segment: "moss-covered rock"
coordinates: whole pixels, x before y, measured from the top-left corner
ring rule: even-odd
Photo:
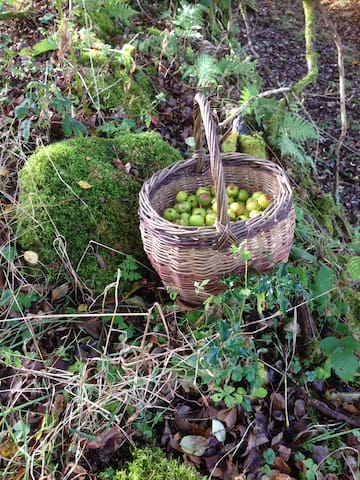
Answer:
[[[108,469],[100,475],[100,478],[112,480],[145,480],[149,479],[156,480],[204,480],[207,478],[202,476],[193,468],[187,466],[178,460],[174,459],[168,459],[159,448],[143,448],[133,450],[133,460],[127,463],[125,468],[120,470]]]
[[[123,114],[130,118],[143,118],[150,115],[152,108],[152,102],[155,96],[153,88],[147,77],[141,70],[137,69],[130,74],[130,68],[123,66],[121,60],[121,55],[110,54],[95,48],[81,52],[79,59],[80,64],[90,73],[87,76],[87,87],[92,97],[98,100],[101,108],[106,110],[116,108],[122,110]],[[92,73],[91,68],[91,64],[97,66],[96,78]]]
[[[259,158],[268,158],[266,147],[263,137],[260,133],[257,133],[252,135],[240,135],[239,143],[240,145],[240,151],[254,157]]]
[[[75,270],[80,262],[78,273],[87,286],[99,292],[110,282],[114,280],[117,268],[124,258],[113,251],[96,245],[89,249],[89,242],[93,241],[134,256],[140,260],[145,258],[139,233],[138,206],[138,195],[143,180],[154,172],[181,158],[180,154],[154,133],[122,135],[114,139],[96,138],[86,138],[63,141],[40,149],[29,158],[19,175],[20,191],[17,232],[20,244],[23,249],[36,251],[42,264],[48,267],[47,275],[50,279],[62,269],[62,262],[53,245],[55,239],[60,235],[64,237],[68,255]],[[130,173],[127,167],[131,167]]]

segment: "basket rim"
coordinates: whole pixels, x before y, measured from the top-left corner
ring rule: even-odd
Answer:
[[[139,195],[139,208],[140,228],[155,235],[166,236],[170,243],[190,244],[199,241],[199,245],[207,246],[214,243],[223,230],[219,230],[219,225],[198,227],[178,225],[165,219],[153,207],[150,199],[158,187],[157,182],[161,180],[162,185],[166,179],[171,184],[171,176],[181,171],[183,167],[191,167],[196,165],[198,156],[194,155],[188,159],[180,160],[157,172],[144,182]],[[237,238],[239,243],[246,238],[256,237],[262,231],[269,231],[278,223],[287,218],[293,208],[293,197],[289,179],[281,167],[266,159],[262,159],[239,153],[222,154],[222,160],[231,162],[237,160],[244,164],[256,168],[263,167],[277,176],[282,191],[275,198],[271,205],[260,215],[251,219],[231,222],[228,232]],[[208,155],[205,155],[204,170],[208,170]],[[174,242],[169,239],[174,236]]]

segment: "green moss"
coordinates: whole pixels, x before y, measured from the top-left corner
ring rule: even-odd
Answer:
[[[230,153],[237,152],[238,150],[239,135],[236,131],[231,131],[229,135],[226,136],[221,145],[221,151],[224,153]]]
[[[131,74],[128,69],[121,65],[121,56],[107,54],[103,52],[95,49],[91,49],[80,54],[79,59],[80,64],[90,71],[91,66],[90,57],[93,64],[99,67],[96,72],[96,81],[91,81],[92,75],[88,76],[89,80],[87,86],[92,97],[99,100],[101,108],[106,110],[120,107],[125,115],[130,118],[138,118],[150,113],[152,108],[152,101],[154,97],[154,91],[150,82],[144,73],[138,70]]]
[[[266,150],[266,145],[263,138],[261,134],[257,133],[253,135],[240,135],[240,148],[241,152],[245,153],[252,156],[259,158],[268,158]]]
[[[148,177],[154,172],[181,158],[180,154],[154,133],[122,135],[114,139],[94,138],[73,139],[57,143],[40,149],[29,158],[19,175],[20,187],[20,196],[17,233],[21,247],[26,250],[35,250],[39,255],[40,261],[49,268],[47,274],[50,279],[62,269],[62,262],[54,249],[53,242],[58,235],[62,235],[66,240],[67,252],[74,268],[76,268],[90,241],[95,241],[125,253],[130,253],[140,260],[145,258],[140,237],[137,211],[138,207],[138,196],[141,186],[141,179]],[[118,266],[125,258],[121,255],[116,255],[103,247],[97,252],[95,247],[95,252],[89,251],[82,260],[79,270],[79,275],[90,288],[100,292],[106,285],[114,280]],[[131,164],[132,169],[130,174],[122,168],[116,168],[116,159],[121,160],[122,165]],[[100,253],[105,263],[106,269],[100,268],[102,262],[93,253]],[[79,181],[87,182],[92,188],[80,188]]]
[[[200,475],[194,468],[186,466],[181,462],[175,459],[167,459],[159,448],[134,449],[132,461],[128,462],[124,469],[115,471],[111,468],[101,474],[99,478],[111,480],[145,480],[149,479],[154,480],[204,480],[207,478]]]

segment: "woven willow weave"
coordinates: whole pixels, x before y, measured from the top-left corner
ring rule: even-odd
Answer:
[[[195,306],[200,304],[211,294],[218,293],[224,288],[219,281],[227,274],[237,274],[244,271],[245,263],[241,256],[230,251],[231,244],[240,245],[250,253],[251,257],[248,261],[248,268],[253,268],[261,272],[271,269],[275,262],[287,261],[293,240],[295,221],[292,193],[288,178],[281,168],[268,160],[255,158],[241,153],[220,154],[215,122],[212,116],[208,102],[202,94],[197,94],[194,103],[194,133],[196,141],[195,155],[190,159],[178,162],[156,173],[144,183],[140,193],[139,204],[140,230],[145,251],[151,263],[168,289],[177,292],[180,299],[187,304]],[[181,190],[193,193],[198,187],[214,185],[216,194],[217,210],[217,219],[213,227],[191,227],[174,224],[162,218],[162,211],[175,203],[176,194]],[[261,215],[246,221],[230,222],[227,210],[226,184],[233,183],[251,192],[261,191],[270,195],[273,200],[271,204]],[[201,121],[202,121],[209,151],[207,155],[200,153],[202,141]],[[201,282],[210,280],[202,292],[195,294],[194,282]]]

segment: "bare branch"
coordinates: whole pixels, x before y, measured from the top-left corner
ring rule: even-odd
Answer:
[[[339,83],[340,108],[341,120],[341,130],[335,151],[336,155],[335,178],[335,198],[338,203],[339,201],[339,186],[340,164],[340,151],[346,136],[347,128],[346,102],[345,85],[344,51],[342,43],[335,24],[331,20],[325,8],[319,0],[316,0],[318,8],[319,8],[326,24],[333,34],[333,39],[337,49],[338,55]]]
[[[266,91],[259,94],[250,98],[245,102],[238,108],[232,112],[230,116],[226,118],[223,122],[219,123],[219,128],[223,128],[231,124],[233,120],[237,117],[254,101],[261,98],[267,97],[281,93],[289,92],[292,89],[289,87],[282,87],[280,88]]]

